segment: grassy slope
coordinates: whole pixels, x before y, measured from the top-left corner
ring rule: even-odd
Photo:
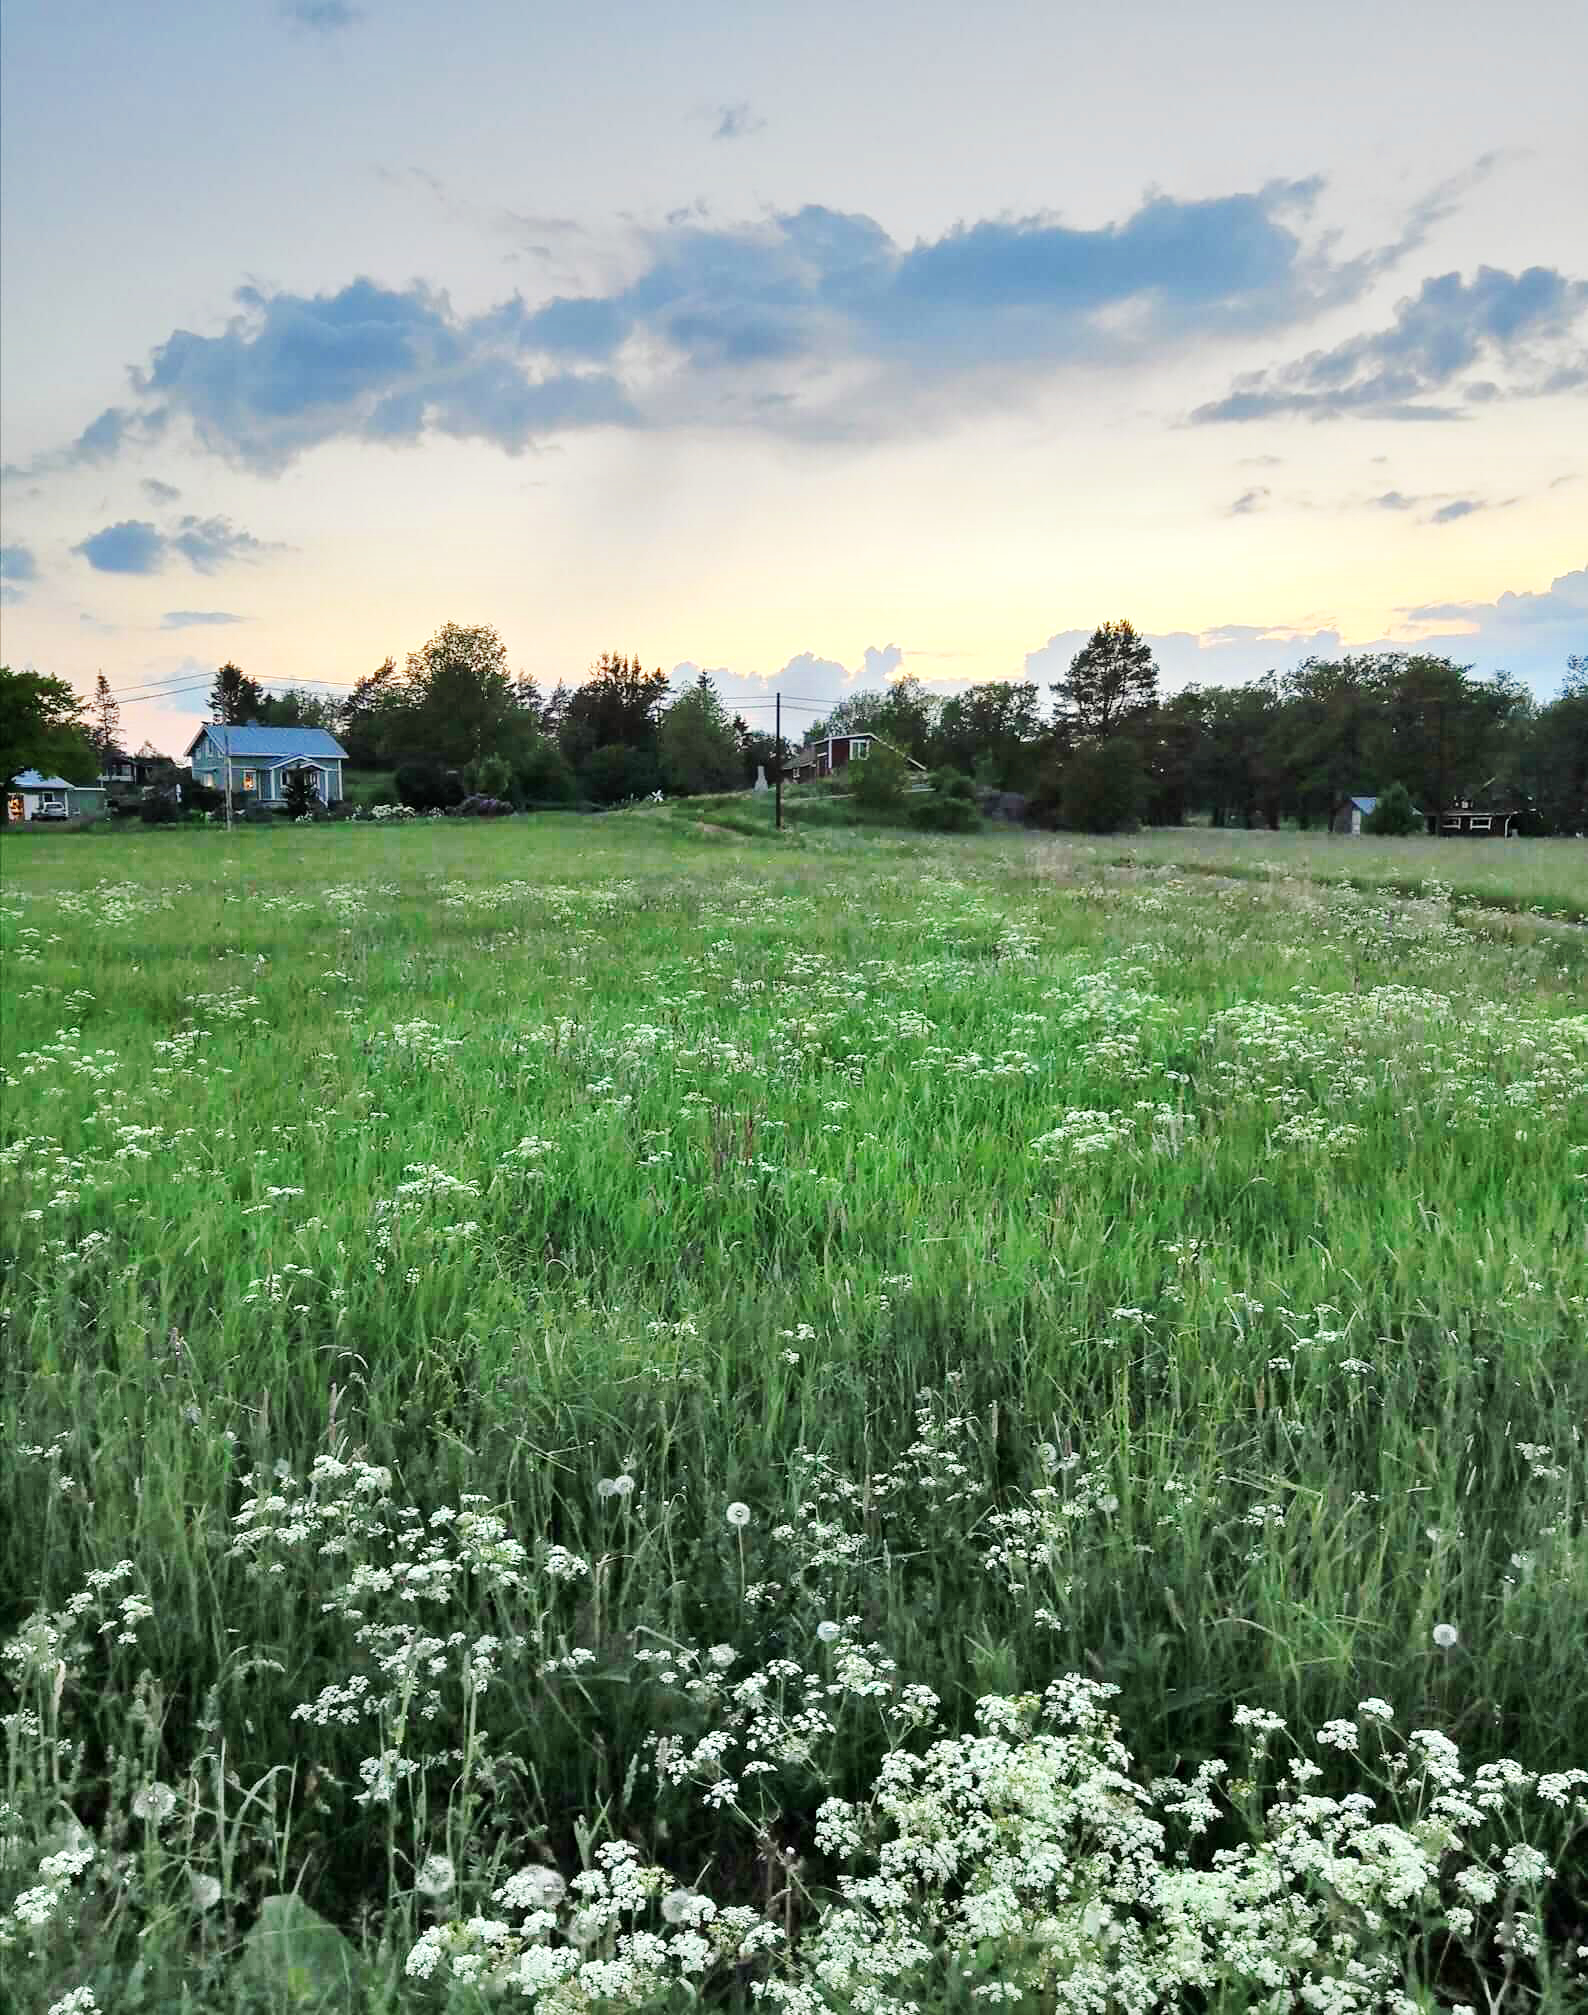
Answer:
[[[126,1555],[158,1591],[157,1671],[187,1707],[242,1643],[268,1649],[287,1669],[250,1681],[247,1768],[291,1754],[285,1712],[338,1673],[321,1632],[245,1584],[223,1549],[247,1461],[282,1458],[299,1472],[335,1431],[392,1465],[421,1507],[472,1489],[511,1505],[518,1530],[596,1554],[608,1537],[594,1483],[626,1466],[668,1510],[665,1539],[622,1570],[624,1622],[713,1638],[738,1592],[722,1505],[749,1501],[759,1533],[792,1503],[786,1460],[806,1442],[858,1476],[907,1442],[917,1395],[954,1377],[997,1477],[1028,1484],[1039,1439],[1079,1452],[1119,1500],[1076,1541],[1056,1632],[988,1580],[973,1549],[929,1546],[856,1598],[906,1669],[955,1700],[1076,1665],[1121,1683],[1124,1724],[1149,1761],[1216,1750],[1235,1699],[1321,1720],[1370,1692],[1538,1768],[1588,1756],[1580,1428],[1588,1413],[1584,1048],[1582,953],[1576,943],[1488,944],[1452,928],[1441,908],[1115,871],[1085,848],[808,833],[782,851],[638,817],[439,827],[139,835],[6,850],[8,1269],[0,1426],[8,1450],[66,1440],[58,1465],[10,1458],[0,1473],[0,1630]],[[593,1704],[581,1744],[542,1758],[547,1819],[620,1801],[644,1711],[620,1692]],[[381,1272],[371,1226],[413,1164],[436,1165],[481,1193],[410,1224]],[[1122,1114],[1128,1141],[1101,1154],[1031,1148],[1072,1109]],[[1156,1149],[1141,1102],[1173,1108],[1179,1152]],[[1286,1019],[1212,1028],[1221,1010],[1266,1002]],[[1568,1481],[1536,1477],[1520,1443],[1552,1449]],[[1437,1619],[1461,1625],[1458,1656],[1430,1655]],[[507,1154],[525,1135],[551,1144],[516,1175]],[[1344,1141],[1276,1141],[1293,1117]],[[1185,854],[1178,834],[1133,849],[1149,860]],[[287,1263],[308,1277],[276,1305]],[[1517,843],[1484,872],[1531,861]]]

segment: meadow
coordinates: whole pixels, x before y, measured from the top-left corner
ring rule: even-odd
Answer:
[[[1388,847],[1275,834],[951,839],[798,824],[784,840],[658,813],[3,840],[4,1070],[0,1382],[1,1990],[19,2010],[395,2009],[780,2007],[801,2015],[917,2010],[1567,2010],[1587,2003],[1588,932],[1588,859],[1574,841]]]

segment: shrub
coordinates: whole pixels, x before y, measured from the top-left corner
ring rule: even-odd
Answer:
[[[1395,780],[1378,799],[1373,810],[1362,820],[1362,831],[1376,836],[1409,836],[1424,831],[1424,821],[1416,810],[1405,785]]]
[[[520,801],[529,805],[565,805],[573,803],[577,795],[577,786],[573,770],[554,741],[540,740],[524,755],[514,768],[513,779]]]
[[[509,800],[477,793],[466,798],[455,809],[457,816],[484,817],[498,817],[512,815],[514,808]]]
[[[487,753],[465,767],[462,777],[470,799],[477,798],[504,800],[511,796],[514,781],[512,767],[503,756]]]
[[[402,804],[416,811],[443,810],[460,804],[465,794],[457,774],[430,760],[415,760],[400,765],[395,774],[395,788]]]
[[[1146,783],[1139,750],[1133,740],[1119,737],[1078,750],[1066,763],[1059,778],[1058,809],[1061,824],[1073,830],[1101,833],[1135,829],[1140,823],[1146,800]]]
[[[182,801],[185,808],[204,813],[219,812],[224,809],[225,795],[223,791],[191,779],[183,779]]]
[[[973,780],[953,768],[945,767],[933,774],[931,795],[912,802],[909,813],[911,823],[919,829],[948,833],[962,833],[978,830],[981,824]]]
[[[598,804],[611,805],[632,801],[650,795],[660,786],[658,760],[651,752],[625,744],[609,744],[595,750],[582,765],[581,781],[588,796]]]
[[[288,771],[285,778],[283,796],[284,810],[295,819],[309,815],[321,803],[314,774],[305,768],[299,767]]]
[[[139,805],[139,817],[145,825],[170,824],[177,822],[180,809],[174,793],[158,791],[144,798]]]
[[[848,772],[854,797],[858,804],[869,810],[889,810],[897,808],[903,801],[910,773],[904,756],[882,743],[873,741],[869,756],[860,762],[850,761]]]

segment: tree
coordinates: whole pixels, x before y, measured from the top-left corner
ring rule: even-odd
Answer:
[[[70,782],[90,783],[98,777],[101,763],[82,716],[82,700],[65,681],[33,672],[14,672],[0,665],[0,781],[8,788],[18,774],[31,768],[47,775],[58,774]]]
[[[1397,780],[1391,783],[1387,790],[1379,796],[1373,809],[1362,821],[1362,830],[1374,836],[1403,837],[1422,832],[1424,825],[1404,784]]]
[[[418,759],[402,763],[396,769],[394,781],[400,803],[417,811],[449,808],[461,802],[464,795],[462,784],[456,774],[433,760]]]
[[[263,693],[255,715],[262,725],[316,728],[334,732],[340,709],[334,701],[303,689],[289,686],[279,694]]]
[[[525,806],[571,804],[577,796],[577,784],[573,771],[554,740],[542,738],[531,746],[513,765],[513,779],[518,797]]]
[[[102,767],[112,754],[119,752],[120,710],[102,670],[97,676],[95,690],[88,707],[89,738],[100,755]]]
[[[885,742],[874,741],[865,760],[850,762],[846,774],[855,801],[867,810],[894,810],[904,801],[910,773],[905,757]]]
[[[1123,735],[1080,747],[1065,766],[1060,779],[1059,808],[1062,823],[1070,829],[1098,833],[1134,828],[1139,822],[1147,791],[1140,752],[1135,742]]]
[[[669,681],[660,668],[646,674],[638,659],[607,653],[597,661],[588,680],[569,695],[558,729],[562,752],[578,768],[597,750],[620,745],[654,754],[658,736],[658,716],[669,698]]]
[[[287,770],[284,781],[283,796],[287,811],[294,819],[308,815],[319,802],[316,773],[305,767],[300,766]]]
[[[974,686],[942,703],[932,741],[932,752],[939,761],[970,772],[981,766],[992,788],[1020,791],[1029,785],[1040,759],[1042,728],[1037,684],[1030,681],[989,681]]]
[[[660,771],[655,752],[624,743],[605,745],[593,751],[580,767],[579,776],[584,791],[595,803],[609,805],[628,802],[648,796],[659,787]]]
[[[380,762],[393,715],[402,702],[395,661],[389,656],[374,672],[358,680],[338,711],[337,730],[352,767],[373,768]]]
[[[460,766],[488,753],[500,753],[510,725],[525,722],[506,663],[506,649],[496,631],[488,625],[466,626],[448,623],[406,661],[383,736],[383,753],[429,758],[445,766]]]
[[[688,795],[735,789],[741,781],[738,737],[709,676],[704,670],[662,717],[658,733],[658,753],[663,782],[669,790]]]
[[[1060,720],[1068,723],[1077,737],[1102,741],[1150,714],[1156,705],[1158,670],[1150,647],[1127,620],[1102,623],[1072,660],[1067,676],[1051,686]]]
[[[218,669],[209,697],[211,719],[218,724],[240,725],[259,718],[264,695],[258,683],[244,674],[236,664],[229,661]]]

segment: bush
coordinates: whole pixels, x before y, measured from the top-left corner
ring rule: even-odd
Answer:
[[[283,802],[285,812],[295,819],[309,815],[321,804],[314,775],[307,769],[299,767],[288,770],[284,781]]]
[[[465,803],[472,799],[507,800],[512,793],[514,781],[512,767],[503,756],[487,753],[468,765],[463,772],[463,780],[468,793]]]
[[[170,824],[175,823],[179,816],[180,808],[174,793],[161,791],[152,793],[141,801],[138,808],[140,818],[145,825]]]
[[[909,809],[910,823],[919,829],[947,833],[963,833],[978,830],[982,823],[972,779],[952,768],[945,767],[933,774],[931,795],[913,801]]]
[[[417,760],[400,765],[395,774],[395,788],[402,804],[416,811],[444,810],[459,804],[464,796],[463,786],[456,774],[435,761]]]
[[[1370,835],[1403,837],[1424,831],[1424,821],[1416,810],[1404,785],[1396,781],[1379,797],[1373,810],[1362,820],[1362,830]]]
[[[219,812],[224,809],[225,795],[223,791],[191,779],[183,779],[182,802],[186,809],[203,813]]]
[[[854,797],[857,803],[869,810],[893,810],[903,802],[910,773],[905,758],[892,748],[874,740],[869,756],[860,762],[850,761],[848,772]]]
[[[477,793],[465,798],[455,809],[455,815],[475,817],[497,817],[513,815],[514,810],[512,803],[504,799]]]
[[[1077,751],[1065,765],[1059,777],[1058,806],[1059,820],[1066,828],[1098,834],[1137,828],[1146,803],[1146,782],[1139,750],[1133,740],[1118,737]]]
[[[978,830],[983,822],[974,802],[963,798],[933,795],[919,799],[910,806],[909,817],[911,824],[919,829],[947,833],[963,833]]]
[[[527,805],[568,805],[574,802],[578,794],[574,773],[555,741],[543,740],[534,745],[514,767],[513,780],[520,801]]]
[[[609,744],[595,750],[582,765],[581,781],[588,796],[598,804],[612,805],[631,801],[648,796],[660,787],[659,761],[651,752],[625,744]]]

